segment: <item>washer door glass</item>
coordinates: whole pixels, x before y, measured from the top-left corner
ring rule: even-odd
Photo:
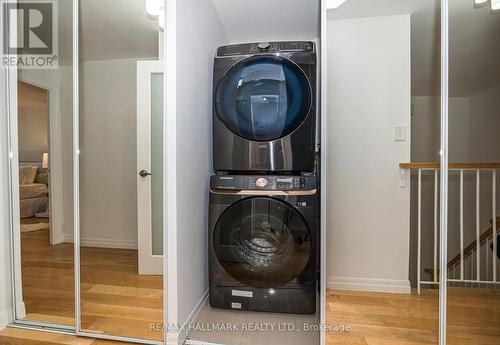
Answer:
[[[252,287],[275,288],[282,286],[298,278],[306,267],[310,259],[312,250],[310,232],[304,218],[290,205],[279,200],[268,197],[255,197],[242,200],[234,204],[223,213],[217,222],[214,233],[213,242],[216,255],[224,270],[234,279],[244,284]]]
[[[289,134],[299,127],[310,111],[312,95],[310,84],[304,72],[295,64],[289,60],[278,56],[266,56],[249,58],[234,66],[218,84],[215,96],[216,112],[220,120],[235,134],[246,139],[254,141],[269,141],[276,140]]]

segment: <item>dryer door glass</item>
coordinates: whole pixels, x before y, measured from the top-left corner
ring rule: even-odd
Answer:
[[[213,239],[215,252],[220,263],[227,273],[236,280],[249,286],[255,287],[274,288],[282,286],[295,280],[303,281],[308,270],[304,270],[313,256],[311,233],[303,217],[290,205],[279,200],[268,197],[256,197],[241,200],[230,207],[221,215],[216,226]]]
[[[218,84],[215,97],[217,116],[232,132],[239,136],[252,141],[272,141],[288,135],[301,125],[311,109],[312,91],[308,79],[301,68],[286,58],[274,56],[248,58],[234,66]]]

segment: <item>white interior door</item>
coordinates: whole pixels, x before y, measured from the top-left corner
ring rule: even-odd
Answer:
[[[138,218],[138,246],[139,274],[150,275],[159,275],[163,274],[163,171],[163,149],[164,145],[163,130],[163,123],[164,119],[163,112],[163,61],[139,61],[137,67],[137,184],[138,202],[137,206]]]

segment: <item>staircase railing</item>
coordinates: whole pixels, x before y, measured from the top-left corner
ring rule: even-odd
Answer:
[[[455,173],[459,175],[459,191],[460,203],[458,232],[460,247],[459,254],[448,262],[448,282],[481,286],[481,284],[498,286],[500,284],[497,267],[499,260],[497,256],[498,241],[497,236],[500,223],[497,217],[497,172],[500,168],[500,163],[449,163],[450,176]],[[439,251],[438,247],[439,231],[439,176],[440,168],[439,163],[419,162],[421,163],[400,163],[400,169],[413,171],[417,173],[417,202],[418,206],[417,213],[417,287],[419,295],[423,286],[433,287],[439,284]],[[433,274],[430,280],[422,280],[422,205],[423,201],[422,194],[422,175],[430,173],[434,175],[433,232],[434,237],[433,246],[433,268],[427,271]],[[464,177],[466,173],[475,173],[475,240],[465,248],[464,243],[465,224],[464,220],[466,211],[464,205]],[[481,210],[483,206],[481,202],[481,174],[488,174],[491,178],[491,219],[497,220],[494,225],[487,232],[481,233]],[[490,250],[490,240],[493,248]],[[470,265],[470,270],[466,268]],[[480,257],[484,254],[485,258]]]

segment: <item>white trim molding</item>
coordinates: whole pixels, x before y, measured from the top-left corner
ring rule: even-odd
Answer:
[[[6,310],[4,310],[0,311],[0,330],[2,330],[8,326],[11,323],[12,319],[11,321],[12,310],[8,309]]]
[[[138,260],[139,274],[148,275],[159,275],[163,274],[163,255],[154,255],[152,246],[153,239],[153,221],[152,217],[153,201],[152,193],[153,189],[153,182],[151,177],[142,177],[138,175],[141,170],[152,172],[152,132],[151,128],[152,118],[152,78],[153,74],[159,74],[164,75],[164,66],[163,61],[152,60],[154,61],[137,61],[137,148],[137,216]]]
[[[189,315],[187,319],[177,332],[172,332],[167,334],[167,340],[166,344],[169,345],[195,344],[210,344],[203,341],[203,343],[194,341],[188,339],[188,331],[189,325],[197,321],[199,318],[201,312],[208,304],[209,291],[210,290],[206,289],[202,296],[193,309]]]
[[[119,249],[130,249],[137,250],[138,246],[137,241],[133,240],[119,240],[115,239],[95,238],[80,238],[80,246],[83,247],[106,248]],[[64,242],[69,243],[74,243],[74,234],[64,234]]]
[[[327,287],[329,289],[335,290],[358,291],[372,292],[393,293],[397,293],[410,294],[411,292],[410,280],[375,279],[369,278],[346,277],[330,276],[328,280]]]
[[[41,88],[48,91],[49,97],[49,160],[50,164],[49,185],[50,193],[49,197],[50,207],[50,221],[51,225],[50,234],[50,241],[52,245],[58,244],[63,242],[63,225],[64,221],[63,216],[63,194],[62,141],[61,116],[60,107],[60,76],[58,71],[51,70],[49,71],[21,71],[18,81]],[[17,124],[15,128],[11,128],[15,133],[17,140]],[[12,182],[17,184],[17,181]]]
[[[16,311],[17,315],[16,318],[19,319],[23,319],[26,315],[26,309],[24,301],[25,300],[21,300],[16,303]]]

